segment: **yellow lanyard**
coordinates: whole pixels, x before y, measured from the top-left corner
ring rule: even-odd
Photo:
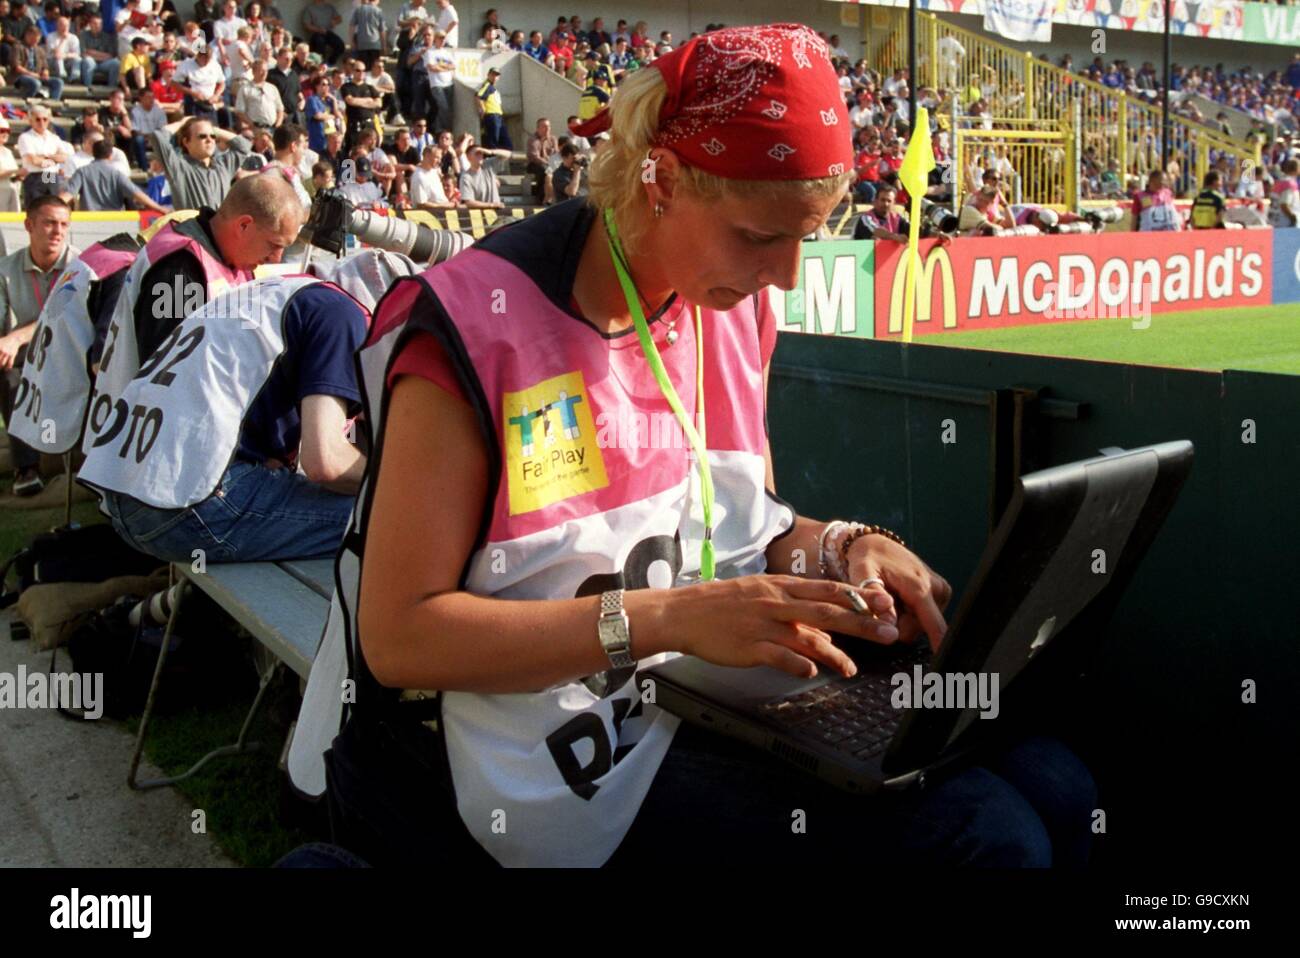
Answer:
[[[696,402],[699,430],[691,422],[665,369],[659,352],[650,334],[638,293],[624,265],[623,252],[618,237],[612,210],[605,209],[604,218],[613,262],[633,320],[641,347],[656,381],[690,443],[700,470],[704,528],[704,538],[701,545],[700,564],[701,579],[706,581],[714,579],[714,558],[712,512],[714,492],[706,450],[703,380],[703,351],[702,318],[698,304],[694,307],[697,354]]]

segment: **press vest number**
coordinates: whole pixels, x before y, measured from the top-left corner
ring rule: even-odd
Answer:
[[[135,442],[134,457],[137,464],[142,462],[151,450],[159,435],[165,415],[161,408],[137,404],[130,408],[123,398],[112,402],[109,396],[102,394],[96,398],[91,414],[91,426],[98,435],[92,445],[97,448],[114,441],[125,427],[128,433],[118,451],[119,458],[126,458]],[[182,335],[182,327],[176,326],[142,366],[134,378],[138,380],[150,377],[150,383],[169,388],[175,378],[173,369],[195,351],[205,336],[204,328],[199,326]],[[105,430],[110,414],[113,418],[111,426]],[[109,348],[105,348],[105,365],[109,355]],[[115,323],[109,335],[117,333]]]
[[[547,746],[565,783],[579,797],[589,801],[600,788],[594,782],[606,774],[635,747],[635,743],[616,746],[625,719],[640,717],[643,713],[643,703],[633,669],[617,670],[600,684],[616,690],[625,687],[628,678],[633,678],[634,697],[612,699],[610,703],[615,735],[612,743],[601,716],[591,711],[580,713],[546,737]],[[630,552],[620,573],[591,575],[576,589],[575,598],[591,595],[618,588],[632,590],[650,587],[651,568],[658,562],[666,563],[667,585],[675,581],[683,562],[680,539],[659,534],[642,540]],[[586,766],[581,763],[575,746],[585,740],[592,741],[593,754]]]
[[[15,416],[20,413],[35,423],[39,420],[41,408],[41,390],[24,376],[20,379],[13,406]],[[23,403],[26,402],[25,409]]]

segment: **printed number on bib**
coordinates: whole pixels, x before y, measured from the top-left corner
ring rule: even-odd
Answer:
[[[547,746],[565,783],[579,797],[589,801],[600,788],[594,782],[606,774],[635,747],[635,742],[619,745],[625,720],[642,718],[644,707],[638,682],[632,681],[632,697],[610,700],[615,737],[611,741],[602,718],[593,711],[582,712],[546,737]],[[680,572],[683,561],[680,538],[660,535],[641,540],[630,552],[621,572],[589,576],[577,589],[575,597],[594,595],[616,588],[631,590],[653,587],[669,588]],[[592,693],[603,698],[623,689],[634,676],[635,667],[611,670],[584,678],[583,682]],[[588,751],[591,758],[584,764],[579,756]],[[587,741],[592,743],[581,750],[577,746]]]

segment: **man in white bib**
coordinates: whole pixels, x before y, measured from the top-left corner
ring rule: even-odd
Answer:
[[[408,259],[366,251],[345,265],[336,285],[308,277],[270,278],[239,286],[211,301],[176,327],[121,394],[131,415],[114,434],[104,433],[89,450],[80,478],[103,494],[103,506],[118,533],[136,548],[167,561],[258,561],[333,555],[343,534],[366,461],[349,420],[361,403],[352,356],[365,339],[370,313],[344,287],[353,288],[369,305],[394,276],[415,271]]]

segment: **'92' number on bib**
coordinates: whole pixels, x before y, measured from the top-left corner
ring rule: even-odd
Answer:
[[[131,406],[123,399],[112,400],[108,395],[101,394],[95,399],[89,422],[97,436],[92,445],[96,448],[113,443],[125,429],[126,435],[116,454],[123,459],[133,452],[136,463],[141,463],[151,450],[162,428],[164,413],[160,407],[137,404]],[[182,326],[176,326],[140,368],[133,380],[137,381],[147,379],[152,384],[167,388],[175,381],[174,368],[194,353],[206,334],[201,325],[182,334]],[[109,353],[106,348],[105,365]]]

